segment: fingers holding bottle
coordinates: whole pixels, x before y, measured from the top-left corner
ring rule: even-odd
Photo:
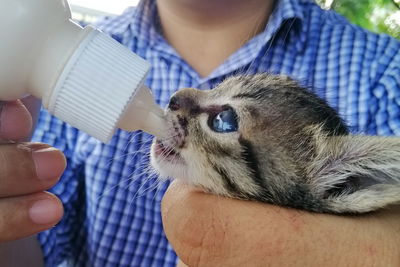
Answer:
[[[33,130],[33,122],[32,115],[37,114],[40,107],[37,100],[31,99],[24,99],[25,102],[19,100],[7,102],[0,102],[0,242],[10,241],[29,236],[54,226],[61,218],[63,214],[63,208],[59,199],[55,196],[44,191],[55,185],[66,166],[66,160],[62,152],[45,144],[37,143],[25,143],[21,142],[30,138]]]
[[[34,194],[10,198],[0,198],[0,205],[1,214],[0,219],[0,242],[11,241],[30,236],[34,234],[52,227],[60,220],[63,214],[63,208],[59,199],[50,193],[42,192]]]
[[[32,117],[30,113],[23,103],[19,100],[7,102],[0,101],[0,143],[8,142],[11,140],[15,141],[19,141],[27,138],[30,134],[32,130]]]
[[[0,173],[0,198],[31,194],[49,189],[55,185],[65,168],[66,164],[65,157],[60,151],[45,144],[37,143],[12,143],[0,145]]]

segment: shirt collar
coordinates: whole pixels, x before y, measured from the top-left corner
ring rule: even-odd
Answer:
[[[272,39],[281,31],[285,33],[283,38],[286,38],[290,31],[293,31],[294,34],[298,41],[297,40],[296,48],[300,51],[302,50],[305,43],[305,34],[302,34],[302,30],[305,22],[305,17],[304,3],[313,2],[313,0],[277,0],[276,5],[273,12],[270,17],[266,27],[263,33],[261,33],[265,42],[266,43]]]
[[[277,0],[273,12],[270,17],[264,31],[245,44],[244,47],[251,43],[257,43],[255,50],[254,48],[251,56],[247,55],[249,62],[253,61],[256,56],[258,51],[270,41],[281,31],[285,30],[285,35],[292,30],[297,38],[296,49],[302,50],[305,43],[305,34],[301,33],[304,20],[304,7],[303,3],[310,2],[314,0]],[[161,29],[156,4],[156,0],[142,0],[137,6],[133,15],[128,19],[129,27],[131,32],[131,36],[136,37],[138,41],[143,43],[172,56],[178,56],[173,48],[168,45],[160,33]],[[231,70],[225,63],[234,60],[235,52],[223,65],[221,69],[214,72],[207,78],[213,78],[214,76],[221,75],[221,71],[226,72]]]
[[[127,20],[129,24],[133,35],[145,40],[146,39],[150,40],[154,37],[154,33],[159,32],[159,20],[155,0],[142,0],[138,5],[133,16]],[[311,0],[277,0],[273,13],[272,13],[265,31],[269,35],[274,33],[288,20],[297,19],[298,23],[301,23],[304,19],[304,15],[303,8],[300,4],[300,2],[306,2]]]
[[[256,62],[260,57],[260,53],[267,54],[273,42],[279,38],[282,38],[284,42],[288,41],[289,32],[293,32],[294,36],[296,38],[296,48],[300,51],[305,43],[305,34],[301,33],[304,19],[304,11],[300,2],[313,1],[311,0],[277,0],[273,11],[263,32],[262,32],[249,41],[239,50],[228,58],[226,62],[219,68],[214,71],[208,78],[214,78],[235,71],[245,65],[257,65]]]
[[[156,5],[156,0],[141,0],[132,15],[131,13],[131,18],[127,20],[129,24],[129,27],[131,32],[131,36],[138,38],[138,39],[147,43],[152,39],[158,28],[159,22],[157,10]]]
[[[303,9],[300,5],[299,0],[277,0],[276,5],[273,12],[270,17],[266,29],[266,31],[276,32],[284,23],[285,21],[295,19],[301,23],[304,19]]]

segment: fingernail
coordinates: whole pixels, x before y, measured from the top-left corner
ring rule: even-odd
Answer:
[[[59,203],[53,200],[49,199],[43,199],[45,200],[40,200],[34,203],[30,209],[29,210],[29,215],[32,221],[38,224],[45,224],[56,223],[60,218],[60,210]]]
[[[32,154],[36,170],[37,177],[42,180],[47,180],[56,178],[60,176],[63,171],[65,167],[65,159],[60,151],[52,147],[48,147],[40,149],[32,151]]]

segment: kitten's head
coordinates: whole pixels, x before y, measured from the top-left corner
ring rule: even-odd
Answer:
[[[168,133],[169,138],[162,140],[155,140],[152,147],[152,164],[162,176],[168,176],[183,180],[217,194],[250,199],[259,198],[260,194],[267,199],[277,192],[300,182],[299,178],[304,172],[305,165],[313,155],[312,130],[314,125],[323,125],[322,129],[328,135],[347,134],[346,127],[334,110],[321,100],[287,77],[263,74],[252,76],[240,76],[229,78],[212,90],[182,89],[173,96],[166,111],[169,128]],[[275,181],[267,181],[264,177],[268,177]]]
[[[345,145],[337,144],[329,145],[327,140],[333,137],[348,135],[347,127],[334,110],[318,97],[288,77],[264,74],[250,76],[240,76],[229,78],[212,90],[182,89],[172,96],[166,114],[169,137],[162,140],[155,139],[152,146],[151,163],[162,177],[172,177],[200,187],[209,192],[230,197],[257,200],[287,206],[317,211],[329,211],[336,212],[340,209],[325,203],[325,199],[334,200],[344,192],[350,191],[344,181],[348,178],[338,178],[337,184],[317,179],[323,171],[328,170],[334,161],[330,152],[325,152],[326,148]],[[329,154],[323,162],[315,163],[324,152]],[[314,172],[320,165],[325,168],[318,173]],[[336,186],[342,191],[335,191]],[[350,186],[356,183],[349,181]]]

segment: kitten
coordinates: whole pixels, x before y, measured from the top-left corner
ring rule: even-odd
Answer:
[[[264,202],[317,212],[336,213],[360,213],[372,211],[390,204],[400,204],[400,138],[350,135],[347,127],[336,111],[319,98],[288,77],[264,74],[258,74],[253,76],[240,76],[229,78],[213,90],[182,89],[172,96],[166,112],[169,138],[162,140],[154,139],[151,152],[151,163],[162,177],[172,177],[202,188],[208,192],[230,197]]]

